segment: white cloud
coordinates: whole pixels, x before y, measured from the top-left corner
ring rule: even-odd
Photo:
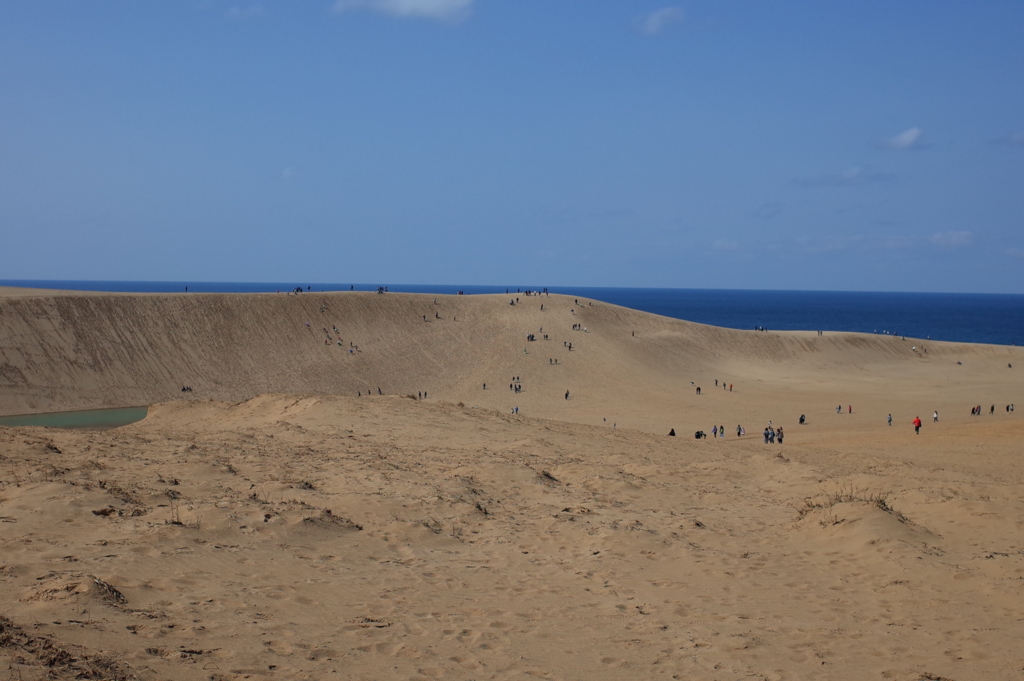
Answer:
[[[683,9],[676,7],[666,7],[654,11],[640,17],[636,20],[637,29],[641,32],[648,35],[654,35],[661,32],[670,25],[682,21],[684,17]]]
[[[798,184],[811,187],[818,186],[861,186],[893,179],[894,175],[871,170],[862,166],[854,166],[838,174],[820,176],[813,178],[805,178],[794,180]]]
[[[886,250],[899,250],[909,248],[914,245],[914,241],[912,238],[905,236],[888,236],[881,239],[876,245],[877,249]]]
[[[942,248],[955,249],[963,248],[971,246],[974,242],[974,236],[972,232],[968,231],[946,231],[935,234],[928,238],[932,244]]]
[[[913,127],[883,141],[881,146],[891,149],[898,150],[911,150],[924,148],[926,145],[923,140],[924,131],[917,127]]]
[[[1008,146],[1024,147],[1024,132],[1018,132],[1005,135],[995,140],[995,143]]]
[[[769,202],[761,205],[755,212],[756,217],[764,219],[772,219],[782,214],[785,210],[785,205],[780,202]]]
[[[827,254],[861,249],[867,244],[867,237],[862,234],[832,234],[825,235],[801,236],[794,238],[794,242],[799,250],[808,254]]]
[[[357,10],[367,10],[402,18],[424,18],[440,20],[455,21],[463,19],[468,15],[474,0],[336,0],[332,10],[336,13],[341,13]]]
[[[254,5],[232,7],[226,11],[227,17],[238,19],[253,18],[263,16],[266,12],[263,6],[258,4],[252,4]]]

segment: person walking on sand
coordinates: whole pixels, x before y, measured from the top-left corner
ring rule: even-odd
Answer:
[[[888,425],[889,426],[891,427],[892,423],[892,416],[890,412],[887,419]]]
[[[912,423],[914,424],[915,434],[919,434],[922,425],[922,421],[919,417],[915,417]]]
[[[570,396],[570,391],[568,390],[566,390],[564,397],[565,400],[568,400]]]
[[[779,445],[783,445],[783,439],[784,435],[782,426],[779,426],[776,431],[777,435],[777,440]]]
[[[939,419],[938,413],[936,409],[933,414],[933,423],[937,423]]]
[[[741,425],[737,425],[736,429],[736,433],[738,438],[741,437],[742,433],[742,429]]]
[[[717,438],[718,434],[718,428],[716,424],[715,426],[713,426],[712,434],[713,438]]]

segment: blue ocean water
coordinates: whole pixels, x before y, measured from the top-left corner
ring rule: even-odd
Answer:
[[[850,331],[868,333],[885,333],[937,340],[1012,345],[1024,345],[1024,295],[798,291],[639,288],[549,287],[550,292],[593,299],[661,315],[717,326],[742,329]],[[289,283],[0,280],[0,286],[13,286],[75,290],[132,292],[183,292],[187,285],[189,292],[269,292],[290,290],[301,284]],[[462,291],[466,294],[515,293],[528,287],[423,285],[388,285],[389,291],[445,295]],[[308,284],[312,291],[376,290],[377,284]]]

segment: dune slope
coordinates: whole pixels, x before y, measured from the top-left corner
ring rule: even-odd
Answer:
[[[0,413],[22,413],[148,404],[175,399],[245,400],[263,393],[368,394],[427,394],[428,399],[451,401],[585,422],[600,420],[657,431],[685,420],[705,424],[723,411],[759,421],[773,417],[743,400],[763,400],[771,392],[787,391],[801,412],[850,401],[863,390],[932,397],[943,382],[964,380],[991,387],[992,400],[1012,402],[1006,365],[1021,358],[1020,348],[920,342],[883,336],[802,332],[764,333],[716,328],[660,317],[606,304],[558,296],[520,297],[516,306],[505,296],[439,296],[348,293],[223,295],[59,294],[0,298]],[[730,384],[736,385],[734,396],[713,395]],[[522,387],[520,394],[508,389],[514,376]],[[708,399],[695,401],[697,386]],[[194,393],[180,393],[183,385],[193,386]]]

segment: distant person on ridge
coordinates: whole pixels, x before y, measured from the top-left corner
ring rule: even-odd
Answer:
[[[913,423],[915,431],[915,434],[919,434],[922,425],[922,421],[919,417],[915,417],[915,418],[912,423]]]

